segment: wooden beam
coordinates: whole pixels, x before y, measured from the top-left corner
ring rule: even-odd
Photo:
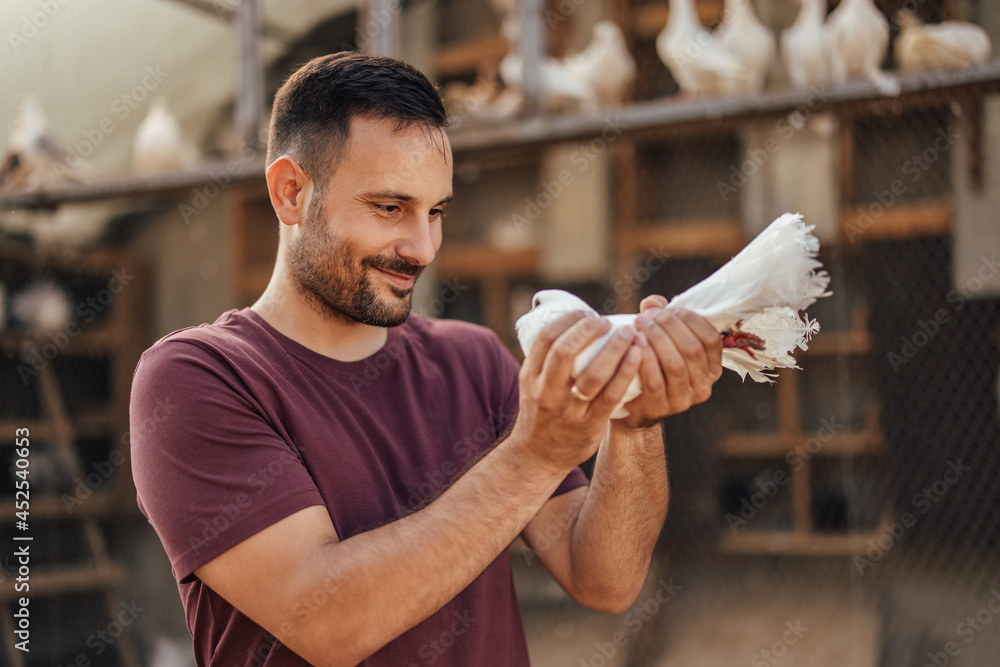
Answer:
[[[805,445],[815,434],[798,432],[789,433],[768,432],[764,433],[742,432],[728,435],[721,439],[719,445],[719,454],[723,456],[750,458],[784,457],[788,453]],[[881,438],[877,431],[867,431],[844,432],[836,434],[827,442],[822,444],[821,454],[828,456],[855,455],[877,453],[881,448]]]
[[[127,571],[121,565],[105,565],[68,568],[33,569],[31,576],[31,595],[40,597],[66,594],[79,591],[91,591],[112,588],[121,584],[127,579]],[[20,594],[15,592],[12,587],[4,587],[0,592],[0,600],[8,600],[16,598]]]
[[[845,237],[849,242],[907,238],[923,235],[928,236],[950,234],[952,225],[953,213],[951,202],[946,200],[932,200],[921,203],[899,204],[886,208],[880,204],[874,203],[842,212],[841,217],[841,227]]]
[[[941,104],[942,97],[960,92],[964,95],[981,95],[1000,91],[1000,60],[988,64],[951,71],[905,73],[897,72],[902,91],[899,97],[885,97],[867,80],[859,80],[814,91],[787,88],[771,90],[761,95],[721,97],[702,99],[681,99],[675,96],[659,99],[636,102],[620,109],[574,114],[544,114],[492,124],[464,125],[450,133],[452,147],[456,154],[517,146],[537,145],[607,135],[609,141],[622,134],[688,133],[697,129],[736,125],[748,119],[780,118],[804,106],[839,113],[898,113],[901,109]]]
[[[216,195],[230,185],[264,179],[264,155],[256,154],[248,159],[235,157],[231,160],[203,164],[193,168],[147,176],[128,175],[110,178],[84,185],[69,186],[49,191],[29,193],[12,193],[0,195],[0,208],[53,208],[63,203],[93,201],[117,198],[162,197],[187,197],[194,204],[194,190],[201,191],[208,199],[213,191]]]
[[[508,45],[506,39],[499,35],[475,39],[444,47],[438,50],[434,58],[434,70],[438,78],[445,78],[465,73],[476,72],[484,62],[499,62],[508,51]]]
[[[435,261],[438,275],[443,278],[449,277],[478,279],[490,277],[517,275],[533,275],[538,271],[538,250],[530,249],[510,251],[494,249],[486,245],[457,244],[448,244],[447,249],[442,249]]]
[[[654,224],[642,224],[619,232],[619,242],[623,251],[637,253],[650,252],[650,248],[672,256],[691,256],[730,257],[741,249],[747,242],[739,221],[725,218],[712,218]]]
[[[866,330],[854,329],[847,331],[820,332],[809,342],[808,350],[795,350],[795,356],[822,356],[855,355],[868,353],[871,348],[870,336]]]
[[[838,556],[864,553],[870,548],[869,541],[876,540],[886,534],[883,528],[875,531],[864,533],[822,534],[804,534],[787,531],[758,531],[744,530],[735,535],[728,534],[722,535],[719,539],[720,550],[724,552],[747,554],[795,554],[811,556]]]

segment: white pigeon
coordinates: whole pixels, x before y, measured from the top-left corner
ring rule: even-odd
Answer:
[[[597,95],[588,81],[571,72],[561,60],[546,55],[542,57],[539,67],[540,71],[543,106],[551,110],[561,109],[570,104],[576,104],[585,109],[593,109],[597,107]],[[519,24],[516,18],[509,16],[502,22],[502,32],[508,43],[508,52],[501,61],[499,67],[500,77],[506,86],[516,91],[522,91],[524,82],[524,60],[519,49]]]
[[[69,322],[72,315],[72,308],[67,292],[50,281],[33,283],[24,290],[13,297],[11,305],[12,316],[29,332],[38,335],[63,331]]]
[[[737,88],[733,92],[741,94],[760,94],[764,91],[766,79],[775,58],[777,48],[774,34],[761,23],[749,0],[725,0],[723,20],[713,35],[719,47],[739,60],[746,67],[746,77],[737,82]]]
[[[15,106],[11,117],[9,141],[6,155],[0,161],[0,191],[23,192],[35,192],[53,189],[65,184],[87,182],[93,175],[94,167],[77,156],[72,156],[55,142],[50,134],[48,121],[37,98],[31,94],[25,94]]]
[[[7,233],[26,235],[31,238],[39,254],[69,257],[96,244],[104,234],[111,222],[121,209],[121,204],[117,202],[98,201],[63,204],[52,210],[13,209],[8,211],[0,211],[0,230]]]
[[[537,292],[533,297],[531,310],[519,318],[515,324],[515,330],[523,352],[527,355],[538,335],[545,326],[568,312],[583,311],[597,315],[597,311],[577,296],[563,290],[551,289]],[[633,325],[636,314],[617,314],[606,316],[613,326],[606,334],[595,341],[578,355],[574,361],[573,376],[574,380],[581,373],[608,341],[617,329]],[[611,415],[611,419],[621,419],[629,414],[624,405],[641,394],[641,384],[637,375],[631,381],[623,397]]]
[[[705,317],[724,337],[723,365],[739,374],[744,379],[748,375],[757,382],[771,382],[777,368],[798,368],[791,354],[796,348],[805,350],[812,335],[820,330],[818,322],[798,313],[826,295],[830,277],[816,258],[820,243],[799,214],[785,214],[774,221],[739,253],[709,277],[672,299],[670,303]],[[523,352],[527,355],[541,330],[564,313],[580,310],[596,312],[578,297],[561,290],[543,290],[534,296],[532,309],[516,321],[515,328]],[[577,377],[618,327],[633,325],[636,315],[608,315],[613,327],[607,334],[590,345],[574,360],[573,378]],[[624,405],[642,392],[636,377],[612,415],[615,420],[628,415]]]
[[[180,122],[170,111],[165,97],[159,96],[152,101],[148,114],[138,127],[133,143],[132,167],[137,174],[146,175],[180,169],[194,164],[197,160],[197,151],[191,143],[185,140]]]
[[[991,40],[985,29],[975,24],[963,21],[945,21],[937,24],[925,25],[912,11],[900,10],[896,16],[901,29],[895,45],[895,56],[900,69],[906,71],[919,71],[937,69],[955,69],[989,62],[992,50]]]
[[[683,93],[694,96],[707,96],[727,94],[748,78],[748,68],[737,58],[719,46],[714,37],[701,23],[695,11],[693,0],[670,0],[668,23],[656,38],[655,46],[660,59],[669,70]]]
[[[881,70],[881,63],[886,54],[889,37],[889,22],[872,0],[842,0],[828,18],[826,25],[828,36],[832,81],[838,85],[857,78],[868,78],[883,95],[896,96],[900,93],[900,82],[893,76]]]
[[[572,74],[589,83],[601,104],[609,106],[617,106],[623,104],[628,98],[635,79],[637,68],[635,60],[627,48],[625,38],[619,25],[613,21],[603,20],[594,25],[592,39],[585,49],[564,59],[565,68]]]
[[[809,88],[815,86],[821,86],[830,80],[828,38],[824,25],[826,9],[826,0],[798,0],[802,5],[795,22],[781,34],[781,51],[788,75],[793,85],[798,88]]]

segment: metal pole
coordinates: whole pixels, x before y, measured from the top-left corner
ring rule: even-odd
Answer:
[[[402,5],[401,0],[368,0],[365,20],[360,32],[365,44],[358,44],[371,54],[396,58],[401,57],[401,32],[400,28],[401,10]]]
[[[259,48],[260,21],[258,7],[258,0],[242,0],[236,10],[234,18],[239,36],[241,55],[235,114],[235,128],[238,136],[254,149],[262,148],[259,137],[260,123],[263,113],[263,74]]]
[[[543,92],[541,72],[541,63],[546,54],[547,40],[542,20],[543,0],[518,0],[517,8],[520,27],[519,47],[523,62],[523,89],[525,97],[525,109],[528,114],[536,113],[540,109]]]

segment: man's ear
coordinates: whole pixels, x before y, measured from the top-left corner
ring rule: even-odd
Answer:
[[[287,225],[295,225],[303,222],[312,194],[312,181],[295,159],[288,156],[281,156],[269,165],[266,171],[266,177],[271,203],[280,221]]]

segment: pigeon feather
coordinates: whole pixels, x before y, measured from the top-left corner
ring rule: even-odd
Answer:
[[[829,276],[817,258],[819,243],[799,214],[785,214],[774,221],[741,251],[709,277],[672,299],[672,305],[692,311],[707,319],[724,337],[723,366],[740,374],[743,379],[748,375],[757,382],[772,382],[776,368],[798,368],[792,353],[797,349],[805,350],[812,335],[819,331],[819,322],[800,313],[822,297],[828,296]],[[568,312],[584,311],[597,316],[597,312],[578,297],[562,290],[542,290],[534,296],[531,310],[516,321],[515,328],[522,350],[527,356],[542,328]],[[634,326],[635,314],[607,316],[613,328],[578,355],[574,362],[573,377],[577,378],[619,327]],[[641,384],[636,376],[611,417],[616,420],[628,415],[626,404],[641,394]]]

